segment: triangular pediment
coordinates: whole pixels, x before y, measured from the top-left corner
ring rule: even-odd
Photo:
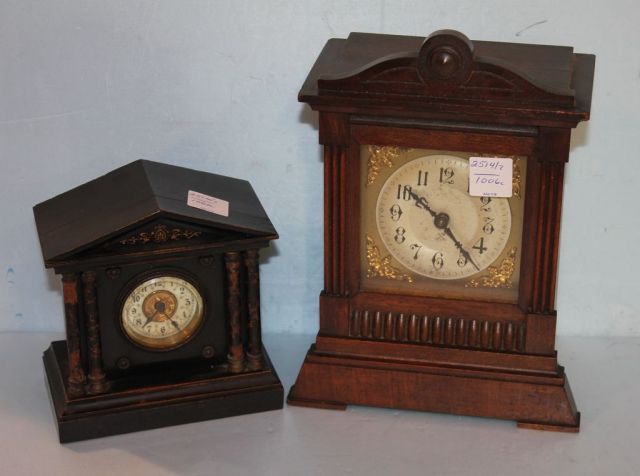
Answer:
[[[277,234],[251,186],[247,181],[155,162],[138,160],[35,206],[34,213],[44,259],[47,266],[71,259],[83,259],[94,254],[126,253],[135,248],[139,251],[223,240],[255,238],[276,239]],[[190,191],[228,204],[224,211],[201,207],[189,201]]]

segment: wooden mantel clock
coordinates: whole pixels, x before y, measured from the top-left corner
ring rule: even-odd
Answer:
[[[45,264],[63,277],[66,340],[53,342],[44,354],[45,370],[61,443],[239,414],[282,408],[283,388],[261,342],[258,251],[278,236],[248,181],[143,160],[132,163],[33,207]]]
[[[325,233],[324,288],[320,297],[320,329],[287,400],[291,405],[339,408],[352,404],[430,411],[516,420],[520,426],[567,431],[579,430],[579,416],[563,368],[558,365],[554,348],[556,323],[555,296],[564,166],[568,159],[571,129],[589,117],[595,56],[575,53],[568,47],[471,41],[459,32],[444,30],[426,38],[358,33],[328,42],[303,85],[299,98],[319,112],[319,141],[324,147]],[[494,175],[509,190],[505,196],[487,189],[474,196],[470,187],[482,178],[483,165],[489,181]]]

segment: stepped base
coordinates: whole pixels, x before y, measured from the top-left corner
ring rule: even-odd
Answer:
[[[290,405],[344,410],[349,404],[435,412],[513,420],[518,421],[518,427],[569,432],[579,432],[580,415],[576,408],[563,367],[557,366],[555,372],[520,372],[458,365],[446,366],[423,362],[394,360],[361,355],[331,354],[317,351],[314,344],[308,352],[295,385],[291,389],[287,400]]]
[[[201,374],[182,380],[166,381],[154,385],[134,386],[114,380],[108,393],[70,398],[65,388],[67,363],[66,341],[55,341],[44,353],[43,358],[49,393],[57,423],[60,442],[64,443],[218,418],[279,409],[283,407],[283,387],[265,351],[265,366],[263,370],[238,374],[222,374],[218,371],[211,371],[211,375]]]

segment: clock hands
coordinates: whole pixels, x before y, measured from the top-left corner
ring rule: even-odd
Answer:
[[[173,326],[178,330],[180,330],[179,324],[172,319],[173,311],[170,315],[166,308],[167,307],[164,301],[160,298],[156,297],[154,304],[154,311],[152,315],[147,315],[147,319],[143,327],[143,328],[155,320],[155,316],[159,315],[163,315],[166,319],[170,321]]]
[[[436,219],[437,213],[431,209],[425,197],[422,197],[418,195],[414,192],[410,190],[409,191],[409,195],[414,199],[416,203],[415,203],[418,208],[422,208],[427,211]]]
[[[468,261],[475,267],[478,272],[480,269],[472,259],[469,253],[463,248],[461,243],[456,239],[451,230],[447,227],[444,231],[453,241],[456,247],[459,251],[465,258]]]
[[[157,309],[153,314],[149,315],[146,315],[147,318],[143,326],[142,327],[143,329],[149,324],[154,321],[155,317],[159,312]]]
[[[177,322],[172,319],[172,318],[165,314],[165,315],[169,320],[174,327],[178,330],[180,330],[180,328]]]
[[[411,190],[408,190],[409,195],[415,200],[415,205],[419,208],[421,208],[430,213],[434,220],[434,226],[438,229],[443,231],[454,243],[456,247],[465,259],[469,262],[479,271],[480,269],[473,260],[468,252],[464,248],[461,242],[454,235],[449,226],[449,222],[450,218],[448,214],[444,213],[436,213],[429,205],[425,197],[420,196]]]

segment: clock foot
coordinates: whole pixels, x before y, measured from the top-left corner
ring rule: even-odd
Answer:
[[[543,424],[532,422],[518,421],[516,425],[520,428],[537,430],[548,431],[562,432],[569,433],[579,433],[579,428],[580,414],[578,411],[577,416],[577,424],[570,426],[563,425]]]
[[[176,375],[170,385],[159,386],[148,377],[144,386],[126,378],[113,380],[110,388],[105,394],[75,396],[69,395],[65,386],[67,367],[67,349],[65,341],[56,341],[44,352],[43,359],[48,388],[58,428],[60,442],[64,443],[206,420],[279,409],[283,406],[283,388],[264,348],[262,370],[235,374],[215,369],[194,371],[191,375],[185,374]],[[172,376],[164,375],[163,383]]]
[[[346,410],[347,404],[339,402],[306,399],[302,398],[295,398],[295,385],[291,388],[287,398],[287,403],[288,405],[304,407],[326,409],[341,411]]]

